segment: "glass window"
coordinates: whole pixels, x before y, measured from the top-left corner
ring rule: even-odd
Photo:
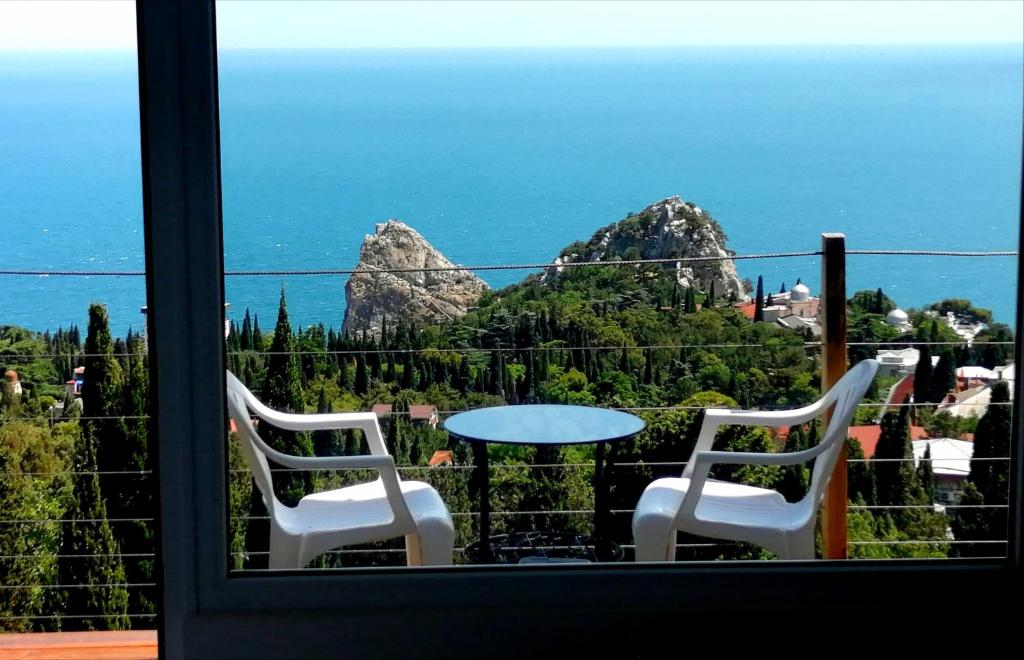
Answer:
[[[1017,7],[885,5],[789,7],[749,6],[741,26],[719,8],[692,4],[274,4],[237,2],[218,5],[219,68],[228,368],[239,380],[230,437],[229,567],[235,570],[587,562],[1005,557],[1015,303],[1013,288],[993,285],[1016,277],[1021,129],[1021,37],[1003,28]],[[727,427],[713,444],[699,442],[709,408],[785,411],[817,402],[844,370],[876,359],[877,369],[831,427],[817,416]],[[704,472],[695,450],[772,455],[808,451],[796,464],[734,464],[712,453]],[[694,512],[687,524],[658,519],[657,507]],[[949,27],[971,11],[970,34]],[[261,407],[308,418],[276,418]],[[749,30],[763,20],[778,30]]]

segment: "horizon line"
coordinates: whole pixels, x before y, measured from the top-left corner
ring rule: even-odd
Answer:
[[[1024,47],[1024,41],[955,41],[937,42],[855,42],[745,43],[665,44],[566,45],[426,45],[404,46],[397,45],[361,46],[219,46],[217,52],[234,51],[341,51],[345,52],[368,51],[479,51],[483,50],[546,51],[647,50],[688,50],[734,48],[738,49],[753,48],[838,48],[873,47]],[[138,48],[129,47],[31,48],[0,48],[0,54],[27,53],[37,54],[50,53],[136,53]]]

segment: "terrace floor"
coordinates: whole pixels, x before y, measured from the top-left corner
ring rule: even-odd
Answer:
[[[0,634],[0,660],[156,660],[158,656],[157,635],[156,630],[114,631]]]

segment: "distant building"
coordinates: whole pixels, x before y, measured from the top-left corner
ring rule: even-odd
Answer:
[[[425,423],[429,425],[433,428],[436,428],[438,421],[437,410],[435,406],[431,405],[409,405],[409,411],[410,419],[414,422]]]
[[[775,323],[785,328],[793,330],[810,330],[814,336],[820,336],[821,330],[817,319],[820,307],[820,298],[811,296],[809,287],[799,282],[791,290],[770,294],[771,305],[767,304],[767,297],[762,311],[763,322]],[[753,319],[756,312],[756,302],[746,301],[735,306],[748,318]]]
[[[987,411],[987,407],[991,399],[991,388],[986,385],[978,385],[964,390],[947,394],[945,398],[936,408],[937,412],[944,412],[956,417],[966,418],[971,417],[980,417]]]
[[[69,395],[73,397],[77,397],[81,395],[82,387],[84,380],[85,366],[79,366],[74,369],[72,379],[66,381],[66,388]]]
[[[430,459],[428,465],[431,467],[436,467],[444,465],[453,465],[453,453],[449,450],[437,450]]]
[[[889,376],[913,374],[920,359],[920,351],[915,348],[906,348],[898,350],[882,350],[877,352],[876,357],[880,364],[879,371],[881,375]]]
[[[960,337],[965,340],[970,344],[977,335],[988,327],[985,323],[979,322],[975,322],[967,318],[958,317],[951,310],[945,315],[945,320],[948,326]]]
[[[910,332],[914,327],[910,324],[908,314],[901,309],[897,308],[890,311],[886,316],[886,324],[897,329],[901,332]]]
[[[912,441],[915,466],[919,465],[927,450],[930,454],[936,489],[935,499],[937,504],[954,504],[958,501],[963,483],[969,475],[971,459],[973,454],[973,442],[959,439],[941,438],[933,438]]]
[[[4,377],[11,389],[14,395],[20,397],[23,392],[22,385],[19,379],[19,376],[17,372],[13,370],[9,370],[4,373]]]
[[[371,411],[374,415],[375,414],[378,418],[383,417],[390,415],[393,409],[393,405],[385,403],[379,403],[372,406]]]
[[[865,457],[869,459],[874,456],[881,434],[881,427],[878,425],[856,425],[848,427],[848,437],[852,438],[857,441],[860,446]],[[917,426],[910,426],[911,440],[927,439],[927,433],[923,427]]]

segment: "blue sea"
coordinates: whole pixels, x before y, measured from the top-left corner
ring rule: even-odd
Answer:
[[[389,217],[406,221],[457,263],[486,264],[548,261],[563,246],[674,193],[712,212],[738,253],[817,250],[822,232],[844,232],[850,248],[1000,250],[1017,249],[1022,146],[1022,56],[1021,47],[871,47],[566,50],[335,51],[223,51],[220,69],[225,260],[228,270],[352,268],[364,236]],[[144,269],[136,67],[133,53],[0,53],[0,251],[5,269],[139,270]],[[1013,323],[1016,260],[850,256],[848,291],[881,287],[903,307],[920,306],[948,296],[968,298]],[[90,301],[107,303],[115,331],[141,326],[145,292],[142,278],[0,277],[0,321],[40,330],[84,322]],[[292,324],[342,324],[345,277],[228,278],[226,292],[234,319],[251,307],[265,329],[272,327],[281,285],[285,285]],[[741,277],[764,275],[768,291],[801,278],[817,291],[820,265],[816,258],[739,262]],[[493,287],[514,283],[525,271],[483,273]]]

